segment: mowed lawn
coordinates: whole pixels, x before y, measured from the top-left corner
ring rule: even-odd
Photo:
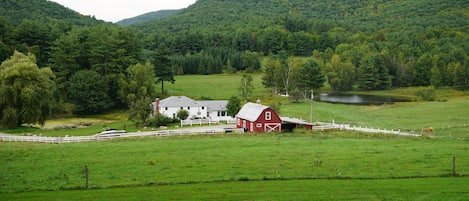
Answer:
[[[104,189],[90,192],[107,192],[102,199],[114,199],[119,191],[130,199],[143,199],[139,193],[132,193],[135,188],[136,192],[144,190],[135,187],[150,185],[147,200],[160,193],[175,199],[186,199],[185,194],[170,194],[186,192],[187,196],[193,196],[197,199],[231,199],[266,199],[285,198],[291,195],[306,196],[297,198],[302,199],[315,194],[314,188],[323,185],[323,189],[333,188],[343,198],[352,199],[355,194],[358,199],[368,199],[389,197],[404,198],[419,198],[435,194],[448,195],[457,198],[467,194],[467,188],[463,184],[468,181],[467,177],[448,177],[452,171],[452,157],[457,156],[457,175],[469,175],[469,148],[466,140],[418,138],[335,132],[303,132],[292,134],[226,135],[216,135],[181,137],[164,137],[118,140],[85,143],[59,144],[3,143],[0,150],[0,196],[1,200],[25,199],[43,196],[62,196],[78,194],[85,197],[89,195],[80,191],[65,191],[63,190],[83,189],[85,185],[84,166],[89,165],[89,185],[91,189]],[[334,196],[325,191],[317,191],[318,199],[326,199]],[[305,184],[313,186],[295,189],[294,185]],[[430,184],[441,181],[441,190]],[[405,197],[415,189],[417,197]],[[187,190],[192,188],[200,189],[200,194]],[[428,192],[420,184],[430,187]],[[57,194],[41,191],[59,191]],[[220,189],[218,185],[226,186],[227,189]],[[363,194],[356,194],[356,190],[361,190]]]

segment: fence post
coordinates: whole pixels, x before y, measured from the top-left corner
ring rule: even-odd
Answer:
[[[456,156],[453,156],[453,164],[452,162],[453,166],[452,171],[452,175],[453,177],[457,176],[456,169]]]
[[[86,181],[85,185],[85,189],[88,189],[89,183],[88,170],[88,166],[86,163],[85,168],[85,183]]]

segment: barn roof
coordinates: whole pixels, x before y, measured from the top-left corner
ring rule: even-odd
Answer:
[[[236,116],[236,117],[240,118],[245,119],[252,122],[256,121],[265,109],[269,108],[269,107],[259,104],[248,102],[250,103],[246,103],[241,109]]]

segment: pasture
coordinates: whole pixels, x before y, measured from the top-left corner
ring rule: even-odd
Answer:
[[[202,199],[206,196],[222,196],[218,199],[231,199],[231,191],[242,199],[286,197],[294,193],[287,190],[304,183],[311,185],[324,185],[323,189],[334,188],[350,185],[351,190],[340,192],[345,196],[353,196],[356,189],[355,183],[360,186],[377,183],[378,187],[363,190],[363,196],[381,196],[380,191],[396,193],[397,198],[406,196],[405,194],[414,189],[421,192],[420,196],[428,196],[417,183],[428,185],[437,180],[446,182],[439,190],[431,193],[446,195],[448,191],[455,199],[468,194],[467,190],[463,190],[461,185],[450,185],[456,183],[467,182],[469,173],[469,148],[466,140],[418,138],[335,132],[300,132],[292,134],[225,135],[162,137],[158,138],[129,139],[100,142],[61,144],[2,143],[0,170],[1,197],[7,200],[55,195],[56,190],[62,197],[69,193],[78,194],[86,198],[84,168],[87,164],[89,168],[89,186],[93,192],[108,192],[103,199],[114,199],[117,191],[127,192],[147,186],[150,190],[148,196],[166,195],[170,199],[185,199],[177,194],[171,194],[176,189],[187,191],[192,188],[202,189],[199,195],[191,195]],[[453,155],[457,157],[457,174],[464,177],[451,177]],[[312,195],[308,189],[300,188],[296,192],[300,195]],[[411,189],[394,189],[386,185],[387,181],[397,188],[401,185],[407,186]],[[325,191],[317,197],[324,200],[333,196]],[[122,197],[137,198],[140,194],[131,194]],[[250,189],[250,185],[258,185],[261,190]],[[223,184],[228,189],[217,189]],[[215,189],[214,192],[208,190],[204,193],[204,189]]]
[[[200,75],[178,76],[175,77],[176,82],[173,84],[165,83],[165,90],[167,95],[182,95],[190,97],[195,99],[199,99],[203,97],[214,99],[223,99],[228,100],[231,96],[236,96],[240,97],[240,93],[238,89],[241,84],[241,78],[242,74],[218,74],[216,75]],[[252,74],[253,78],[252,83],[254,87],[252,98],[255,101],[258,97],[262,97],[269,93],[269,89],[264,88],[262,84],[262,74]]]
[[[206,200],[432,200],[463,200],[469,197],[469,149],[467,145],[469,137],[469,100],[466,92],[447,90],[438,90],[439,96],[446,97],[444,102],[412,102],[378,106],[357,106],[313,102],[313,120],[328,122],[348,123],[352,125],[420,132],[423,127],[434,127],[435,137],[409,137],[334,131],[313,131],[297,130],[293,133],[257,134],[228,134],[140,138],[66,144],[45,144],[0,142],[0,200]],[[193,98],[206,97],[217,99],[226,99],[236,95],[240,80],[240,75],[196,76],[178,76],[174,85],[166,84],[168,95],[186,95]],[[45,136],[91,135],[107,127],[134,129],[122,114],[92,118],[97,123],[85,128],[51,129],[24,128],[5,132],[12,133],[41,133]],[[310,102],[289,103],[286,98],[273,98],[268,96],[269,90],[262,87],[260,75],[254,75],[255,97],[281,102],[280,115],[309,119]],[[89,190],[85,190],[85,164],[89,167]],[[456,157],[456,177],[452,176],[452,157]],[[408,90],[396,90],[389,93],[406,94]]]

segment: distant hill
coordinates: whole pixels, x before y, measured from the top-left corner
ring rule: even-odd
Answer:
[[[128,26],[132,25],[137,24],[148,22],[162,19],[179,13],[183,10],[181,9],[177,9],[179,10],[163,10],[146,13],[138,16],[126,19],[116,22],[116,24],[124,26]]]
[[[304,20],[311,25],[316,25],[326,31],[332,27],[339,26],[351,31],[369,32],[385,28],[390,28],[412,26],[456,27],[468,25],[469,1],[465,0],[455,0],[451,1],[441,0],[363,0],[359,1],[339,0],[334,1],[326,0],[268,0],[264,1],[254,0],[199,0],[176,16],[156,21],[150,21],[135,26],[147,33],[151,33],[157,26],[159,31],[166,30],[172,33],[181,31],[194,30],[217,31],[231,33],[242,27],[252,30],[258,30],[275,25],[282,25],[288,19],[297,19]]]
[[[8,20],[10,24],[14,26],[19,24],[25,19],[29,20],[40,21],[47,23],[55,22],[57,21],[70,23],[75,25],[84,26],[96,25],[104,22],[97,20],[93,17],[87,16],[82,15],[79,13],[63,6],[57,3],[45,0],[30,0],[26,1],[10,0],[2,0],[0,4],[0,17]]]
[[[4,60],[13,54],[13,50],[17,50],[23,52],[31,52],[35,54],[38,60],[39,66],[45,66],[49,58],[49,53],[53,45],[55,40],[68,32],[75,26],[86,27],[104,24],[111,24],[94,18],[89,16],[84,16],[77,12],[63,6],[57,3],[45,0],[2,0],[0,4],[0,61]]]

